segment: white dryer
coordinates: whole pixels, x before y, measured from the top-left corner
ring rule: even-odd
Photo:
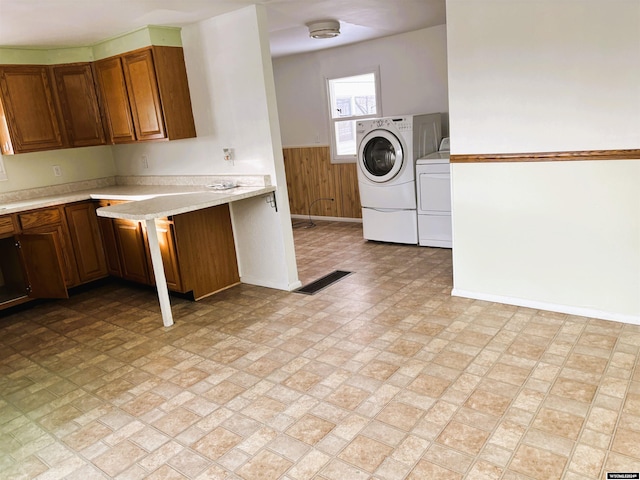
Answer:
[[[424,115],[412,115],[357,121],[358,165],[357,170],[363,221],[363,233],[364,239],[418,245],[417,209],[416,198],[415,163],[416,159],[436,150],[441,136],[441,115],[437,113]]]
[[[451,197],[450,172],[450,155],[449,138],[443,138],[439,151],[418,159],[416,165],[419,245],[424,246],[452,248]]]

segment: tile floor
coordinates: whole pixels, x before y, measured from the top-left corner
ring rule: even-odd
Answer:
[[[447,250],[364,242],[358,224],[321,223],[315,228],[294,230],[301,278],[304,284],[338,268],[355,273],[313,296],[242,285],[197,303],[173,298],[176,326],[163,328],[154,291],[113,282],[63,301],[50,302],[0,319],[0,478],[5,479],[259,479],[378,480],[471,479],[603,479],[607,472],[640,472],[640,327],[451,297],[451,252]]]

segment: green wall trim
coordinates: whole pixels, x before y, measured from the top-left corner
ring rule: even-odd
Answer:
[[[105,58],[141,48],[151,45],[168,46],[182,46],[181,37],[181,28],[174,27],[147,26],[97,43],[92,46],[95,61]]]
[[[74,48],[58,48],[54,49],[34,48],[0,48],[0,64],[19,64],[46,65],[64,63],[85,62],[93,60],[92,47],[76,47]]]
[[[146,28],[148,28],[152,44],[152,45],[182,47],[181,31],[181,27],[167,27],[151,26],[151,25]]]
[[[166,46],[182,46],[181,37],[181,27],[166,27],[149,25],[124,34],[115,36],[88,46],[63,48],[18,48],[0,47],[0,64],[32,64],[45,65],[81,62],[89,62],[131,51],[151,45]]]

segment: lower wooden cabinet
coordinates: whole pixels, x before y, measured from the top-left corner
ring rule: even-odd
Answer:
[[[94,204],[91,200],[70,204],[43,208],[0,217],[0,310],[27,301],[32,298],[68,298],[68,288],[104,277],[108,275]]]
[[[112,219],[103,217],[98,217],[98,223],[101,234],[108,274],[118,277],[122,277],[122,269],[121,271],[117,242],[115,232],[115,227]]]
[[[146,236],[142,224],[138,222],[120,219],[113,219],[113,225],[121,274],[121,278],[141,283],[150,284],[150,279],[146,251]]]
[[[229,206],[225,204],[174,216],[173,220],[174,224],[177,250],[184,291],[193,291],[193,298],[197,300],[234,285],[238,284],[240,280],[230,215]]]
[[[21,213],[17,215],[18,223],[21,230],[22,234],[35,235],[45,235],[50,234],[56,244],[56,251],[59,257],[62,268],[63,278],[67,287],[71,287],[79,284],[75,256],[72,247],[68,227],[64,213],[64,206],[55,206]]]
[[[17,241],[12,232],[10,236],[0,236],[0,309],[15,305],[29,300],[27,289],[27,283],[25,271],[17,246]],[[59,282],[64,286],[63,281]],[[0,220],[4,220],[1,216]]]
[[[112,275],[136,282],[153,285],[155,281],[148,244],[145,224],[136,221],[96,217],[96,203],[91,200],[0,216],[0,310],[36,298],[68,298],[68,288]],[[189,293],[197,300],[234,285],[240,282],[230,214],[228,205],[218,206],[156,220],[156,227],[168,289],[176,292]],[[99,206],[113,205],[118,201],[100,201]]]
[[[156,227],[168,290],[184,293],[192,292],[195,300],[202,298],[240,282],[231,221],[228,205],[223,205],[156,220]],[[143,223],[129,220],[100,217],[100,226],[110,274],[144,284],[154,284],[155,279],[146,236],[146,229]],[[119,202],[102,200],[100,206],[114,205]]]
[[[167,285],[170,290],[183,293],[190,290],[185,290],[182,281],[176,245],[176,235],[174,229],[174,222],[167,219],[160,219],[155,222],[157,232]],[[148,263],[150,269],[151,282],[156,283],[149,251],[147,247]]]
[[[52,208],[15,215],[0,216],[0,310],[28,301],[33,298],[68,298],[67,286],[69,275],[66,263],[67,255],[63,248],[62,215],[58,208]],[[25,225],[27,233],[22,232]]]
[[[62,263],[64,256],[58,232],[53,231],[34,234],[22,234],[17,236],[18,250],[24,270],[27,296],[31,298],[68,298],[67,283],[64,277],[65,267]]]
[[[101,239],[94,202],[89,201],[71,204],[64,207],[68,226],[69,234],[75,258],[79,283],[83,283],[106,277],[108,273],[103,245]]]

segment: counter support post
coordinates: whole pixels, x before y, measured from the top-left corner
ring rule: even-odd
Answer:
[[[146,224],[148,241],[152,262],[157,290],[162,316],[164,326],[167,327],[174,325],[164,268],[156,228],[155,219],[147,219]]]

